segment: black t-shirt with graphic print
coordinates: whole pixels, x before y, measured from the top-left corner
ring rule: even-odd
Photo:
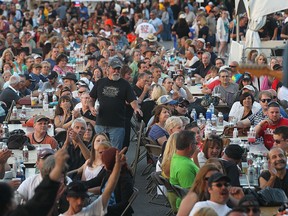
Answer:
[[[96,125],[115,127],[125,127],[125,111],[126,107],[125,104],[127,100],[128,104],[137,99],[130,84],[125,80],[121,78],[117,81],[114,81],[107,78],[102,78],[96,82],[90,94],[91,97],[99,100],[99,112],[97,116]]]

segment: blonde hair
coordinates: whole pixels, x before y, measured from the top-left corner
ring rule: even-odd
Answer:
[[[183,123],[180,117],[176,116],[172,116],[168,118],[165,123],[164,127],[169,134],[169,132],[170,130],[177,126],[183,126]]]
[[[163,96],[161,95],[166,95],[167,93],[164,87],[158,84],[154,84],[152,87],[151,98],[152,100],[157,101],[159,97]]]
[[[171,160],[173,155],[176,151],[176,141],[178,134],[179,133],[174,133],[168,138],[164,153],[163,154],[161,168],[162,166],[162,175],[165,177],[169,178],[170,176],[170,168]]]
[[[267,58],[265,54],[264,53],[260,53],[255,59],[255,63],[258,64],[258,61],[261,56],[264,58],[265,64],[267,64],[268,60],[267,62]]]
[[[218,215],[214,209],[210,207],[204,207],[200,209],[193,215],[196,216],[218,216]]]

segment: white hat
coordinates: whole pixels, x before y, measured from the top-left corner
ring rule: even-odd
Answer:
[[[198,38],[197,40],[205,44],[205,39],[201,38]]]
[[[180,14],[179,19],[186,19],[186,15],[184,14]]]
[[[210,1],[208,4],[208,5],[213,6],[214,5],[213,2]]]
[[[17,10],[21,10],[21,7],[19,3],[18,2],[15,6]]]
[[[245,85],[242,89],[242,90],[247,89],[251,91],[255,92],[255,88],[253,86],[249,85]]]
[[[198,11],[199,10],[205,11],[205,9],[203,6],[199,7]]]
[[[122,8],[122,13],[129,13],[129,12],[128,8],[124,8],[123,10]]]
[[[224,70],[230,69],[230,67],[225,65],[221,66],[218,73],[219,73]]]
[[[157,37],[153,34],[149,34],[146,39],[151,42],[153,42],[157,41]]]

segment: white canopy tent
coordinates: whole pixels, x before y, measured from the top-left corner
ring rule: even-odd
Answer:
[[[260,38],[258,32],[265,24],[266,20],[266,15],[279,11],[284,10],[288,8],[288,0],[235,0],[235,5],[236,13],[239,14],[246,12],[248,17],[248,28],[246,34],[245,47],[260,47],[261,43]]]

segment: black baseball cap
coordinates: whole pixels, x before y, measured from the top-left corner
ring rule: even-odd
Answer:
[[[63,80],[66,79],[74,80],[76,83],[78,81],[76,75],[74,73],[70,73],[70,72],[66,74],[67,75],[62,78]]]
[[[29,74],[24,74],[24,75],[27,81],[28,80],[32,82],[36,82],[36,80],[32,78],[33,77]]]
[[[221,181],[222,180],[227,181],[225,182],[229,182],[231,181],[229,177],[225,175],[220,172],[218,172],[209,177],[208,181],[208,185],[211,186],[212,184],[212,183]]]
[[[70,183],[67,188],[67,197],[84,197],[82,198],[88,197],[87,191],[87,187],[80,181],[74,181]]]
[[[56,78],[58,77],[58,73],[55,71],[51,71],[51,73],[46,77],[51,80],[51,79]]]

